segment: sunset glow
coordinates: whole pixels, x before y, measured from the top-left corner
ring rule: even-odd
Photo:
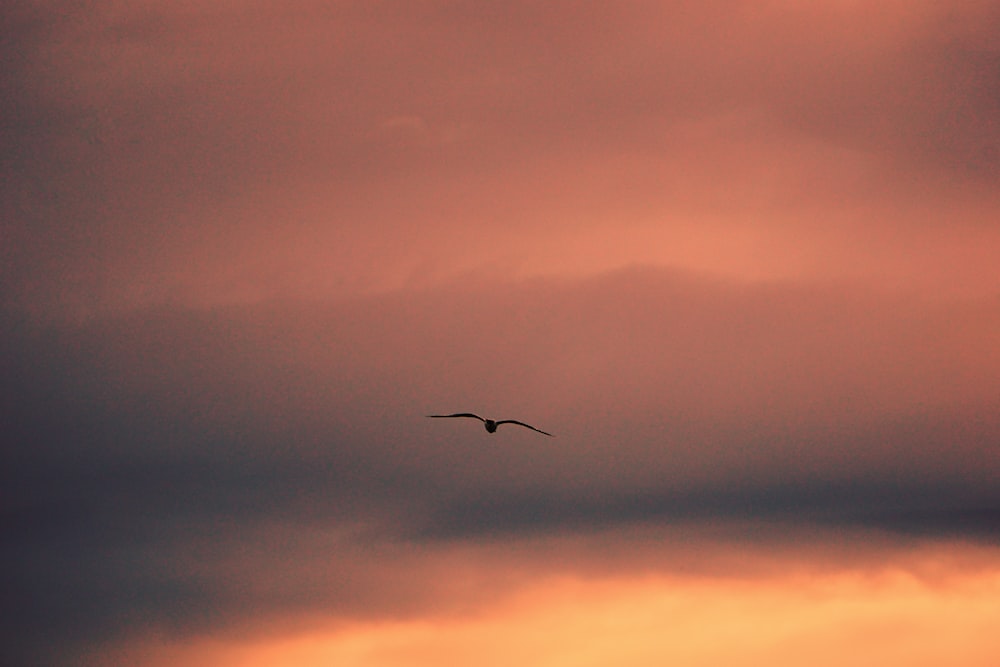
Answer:
[[[761,576],[667,576],[650,573],[624,578],[546,577],[501,597],[488,607],[427,617],[335,625],[325,630],[320,620],[302,620],[302,630],[284,636],[262,630],[259,638],[141,642],[114,655],[116,661],[130,664],[268,667],[337,665],[373,667],[452,664],[509,665],[523,660],[536,665],[605,665],[619,660],[631,665],[683,664],[786,665],[896,664],[937,665],[953,661],[984,667],[996,663],[1000,650],[994,640],[996,619],[1000,611],[1000,569],[995,551],[990,559],[962,574],[929,559],[902,567],[818,573],[800,570]]]
[[[0,663],[6,667],[206,667],[498,665],[994,667],[1000,657],[1000,155],[1000,3],[994,0],[525,2],[305,0],[299,3],[14,0],[4,12],[0,57],[0,402]],[[426,419],[461,412],[525,421],[546,433],[510,426],[489,434],[476,419]]]

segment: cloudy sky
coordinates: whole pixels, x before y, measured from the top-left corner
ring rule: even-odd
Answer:
[[[197,666],[606,665],[996,665],[1000,660],[1000,224],[1000,3],[991,0],[559,2],[406,1],[199,2],[15,0],[0,13],[0,351],[4,444],[0,454],[0,661],[13,667]],[[524,420],[556,437],[506,425],[490,436],[475,420],[427,420],[424,415],[463,411]]]

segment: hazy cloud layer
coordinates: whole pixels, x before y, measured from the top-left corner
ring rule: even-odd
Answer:
[[[869,7],[839,3],[626,3],[608,7],[471,3],[304,3],[294,10],[259,1],[235,10],[219,5],[18,4],[9,12],[4,104],[5,295],[23,307],[77,310],[126,303],[336,294],[430,280],[468,270],[535,273],[603,271],[637,261],[740,274],[854,276],[950,288],[997,287],[978,248],[996,245],[1000,63],[996,38],[1000,10],[991,2],[901,2]]]

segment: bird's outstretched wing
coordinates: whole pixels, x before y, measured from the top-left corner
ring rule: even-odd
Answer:
[[[444,418],[465,417],[474,418],[484,422],[487,420],[477,415],[470,413],[454,413],[456,414],[444,415],[427,415],[427,417],[432,418]]]
[[[508,423],[519,425],[530,429],[540,433],[548,436],[553,437],[552,434],[541,430],[530,425],[516,420],[509,420],[501,420],[496,422],[497,425]]]

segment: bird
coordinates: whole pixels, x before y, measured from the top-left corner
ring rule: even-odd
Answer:
[[[554,437],[552,434],[541,430],[523,422],[511,419],[499,420],[487,419],[472,413],[457,413],[446,415],[427,415],[428,418],[452,418],[463,417],[474,418],[484,422],[484,426],[487,432],[492,433],[496,432],[499,425],[507,423],[519,425],[535,431],[547,436]]]

